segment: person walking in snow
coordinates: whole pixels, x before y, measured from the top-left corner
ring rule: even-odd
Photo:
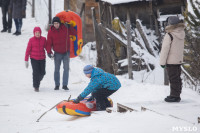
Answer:
[[[62,89],[67,90],[69,90],[67,84],[68,86],[69,71],[70,53],[70,35],[76,35],[77,33],[77,32],[74,28],[69,25],[71,24],[64,23],[66,24],[62,24],[59,18],[60,17],[54,17],[52,21],[53,25],[54,26],[51,26],[48,32],[47,39],[47,48],[48,57],[52,59],[54,59],[55,68],[54,72],[54,76],[55,86],[54,90],[59,90],[60,82],[60,66],[62,61],[64,70],[63,75],[63,85]],[[54,52],[54,55],[51,49],[53,48]]]
[[[182,89],[182,81],[180,76],[181,74],[181,65],[183,61],[184,41],[185,35],[184,28],[185,28],[184,24],[180,21],[178,17],[174,16],[172,16],[167,19],[168,24],[169,25],[165,27],[166,33],[163,40],[161,52],[160,57],[160,63],[161,67],[165,68],[166,67],[169,79],[170,85],[170,95],[165,98],[165,101],[168,102],[180,102],[181,99],[180,96]]]
[[[40,83],[46,73],[45,69],[46,59],[45,61],[46,56],[45,56],[46,38],[42,36],[41,35],[42,31],[41,31],[40,27],[35,27],[33,31],[34,35],[34,37],[30,38],[28,43],[25,55],[25,65],[27,69],[29,65],[28,60],[30,55],[31,61],[31,63],[33,71],[33,86],[36,92],[40,91],[39,90]]]
[[[99,68],[95,68],[91,65],[88,65],[84,67],[83,71],[86,76],[86,77],[91,78],[90,81],[90,83],[88,85],[80,95],[72,102],[77,103],[78,103],[82,100],[88,95],[91,93],[92,95],[90,99],[88,99],[88,101],[92,100],[94,97],[96,100],[96,107],[98,111],[105,110],[107,106],[108,107],[111,107],[110,103],[107,98],[109,96],[116,92],[121,86],[121,84],[119,80],[117,79],[115,75],[108,73],[104,72],[103,70]]]
[[[26,8],[27,0],[11,0],[10,2],[9,9],[12,10],[12,17],[14,20],[16,28],[16,32],[12,34],[17,36],[20,35],[21,35],[21,30],[22,26],[23,22],[22,24],[22,19],[26,17]]]
[[[7,32],[8,30],[8,33],[11,33],[12,25],[12,16],[11,9],[9,9],[10,0],[1,0],[1,4],[2,8],[1,6],[2,11],[2,15],[3,15],[2,19],[3,25],[3,30],[0,31],[2,32]],[[8,15],[8,20],[7,18]]]

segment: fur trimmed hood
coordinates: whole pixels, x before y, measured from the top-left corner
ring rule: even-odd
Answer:
[[[170,33],[175,36],[179,39],[184,39],[185,37],[185,32],[184,31],[185,27],[184,23],[178,23],[180,24],[166,26],[165,31],[168,33]]]

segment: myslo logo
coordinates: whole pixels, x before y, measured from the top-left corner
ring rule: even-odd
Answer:
[[[173,128],[172,126],[172,131],[175,132],[195,132],[199,129],[195,126],[174,126]]]

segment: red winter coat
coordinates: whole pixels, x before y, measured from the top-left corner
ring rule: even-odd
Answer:
[[[70,26],[70,28],[69,29],[62,24],[61,24],[59,28],[60,29],[57,29],[53,26],[51,26],[48,32],[47,39],[47,47],[46,45],[47,52],[48,54],[52,53],[51,49],[53,48],[54,51],[58,53],[63,54],[67,52],[68,51],[70,51],[70,35],[76,35],[77,33],[77,32],[74,28]]]
[[[36,60],[42,60],[46,58],[45,53],[46,42],[46,38],[41,36],[39,37],[41,38],[36,38],[34,34],[34,37],[30,38],[28,44],[26,51],[25,57],[25,61],[28,61],[30,55],[30,58],[32,58]],[[41,31],[40,27],[35,27],[33,33],[36,33],[34,32],[39,31],[41,35]]]

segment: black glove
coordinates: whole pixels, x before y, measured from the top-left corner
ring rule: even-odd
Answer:
[[[47,54],[49,58],[53,58],[54,57],[53,54],[49,53],[51,54]]]
[[[92,94],[91,97],[87,99],[87,102],[93,101],[94,100],[94,96]]]
[[[80,101],[84,99],[84,98],[79,95],[77,98],[77,99],[74,100],[73,103],[77,103],[76,104],[80,102]]]
[[[65,24],[64,22],[65,27],[70,28],[70,24],[66,22]]]
[[[162,69],[163,68],[167,67],[165,65],[161,65]]]
[[[26,11],[24,9],[22,12],[22,18],[26,18]]]

